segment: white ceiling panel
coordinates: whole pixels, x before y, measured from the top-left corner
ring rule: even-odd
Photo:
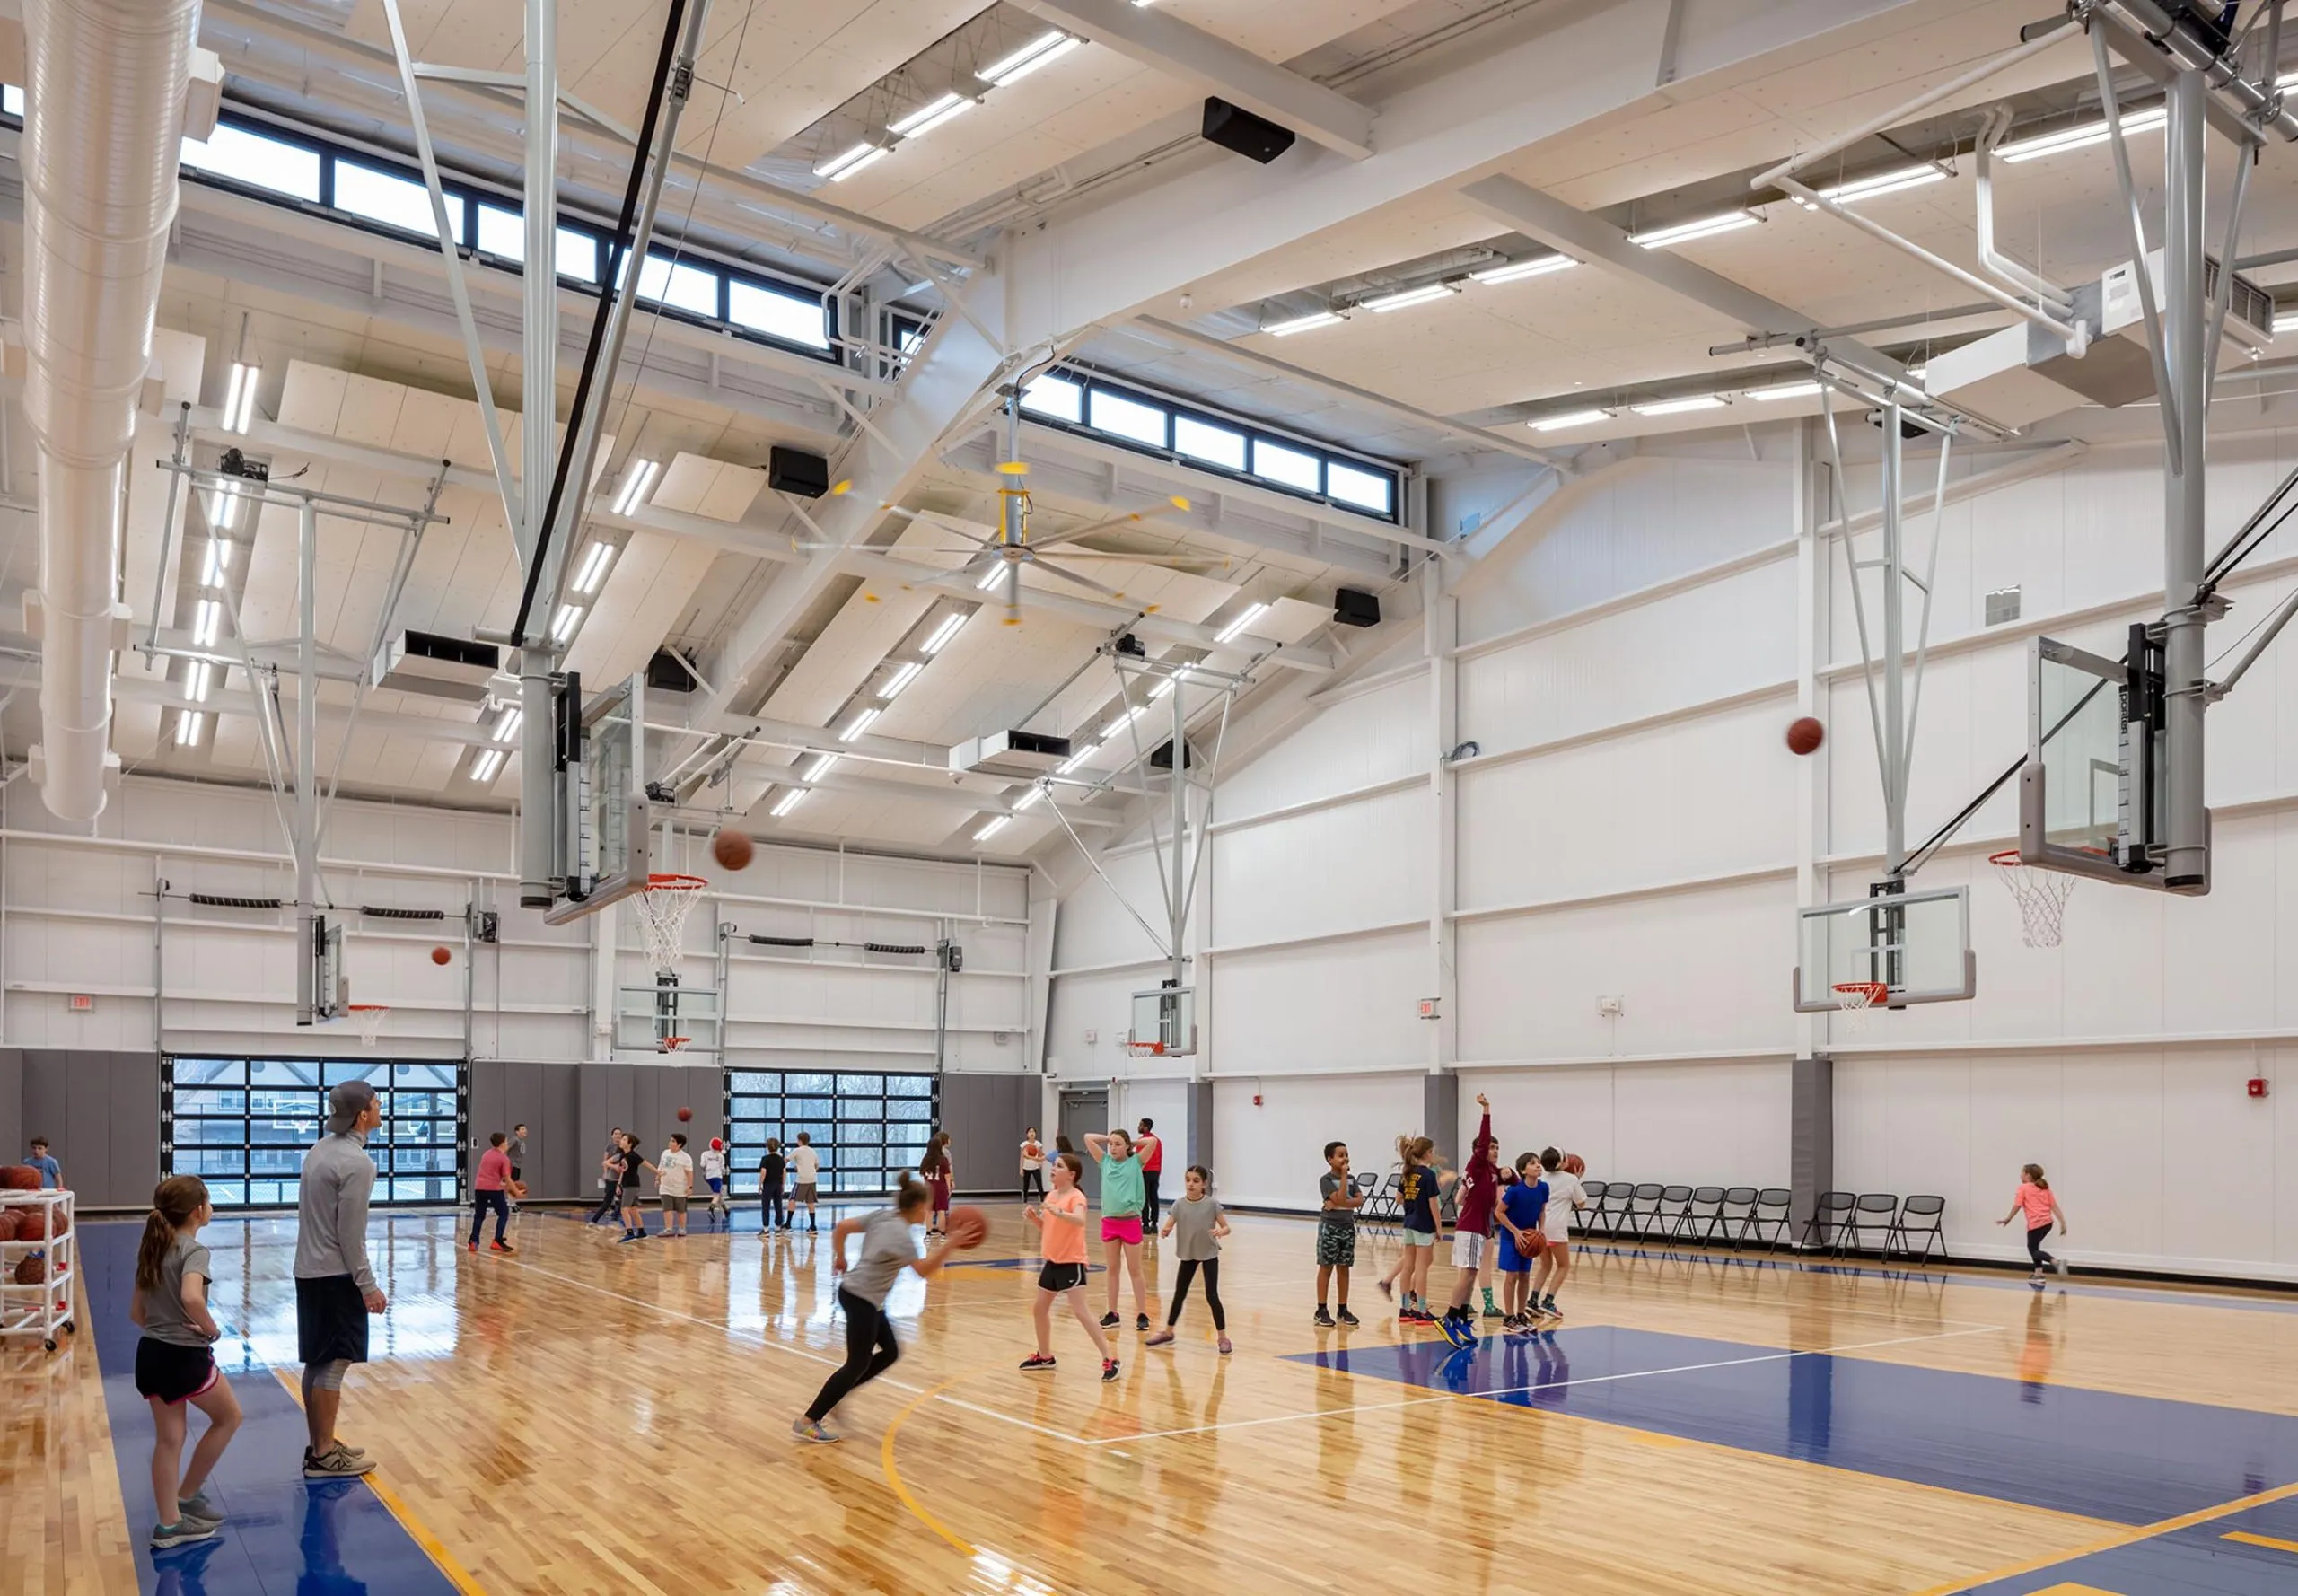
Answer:
[[[730,523],[741,522],[766,485],[766,473],[756,468],[735,464],[682,451],[674,457],[647,500],[654,507],[699,515]]]
[[[640,530],[630,534],[567,654],[566,668],[601,686],[618,681],[643,669],[686,609],[718,552],[700,541]]]

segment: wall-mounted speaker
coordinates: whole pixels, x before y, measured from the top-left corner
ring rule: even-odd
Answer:
[[[808,498],[819,498],[826,495],[829,485],[829,464],[826,457],[797,449],[776,445],[770,450],[768,485],[774,490]]]
[[[1204,103],[1202,136],[1208,141],[1263,164],[1270,163],[1292,147],[1297,136],[1294,132],[1217,97],[1208,97]]]
[[[1377,595],[1359,590],[1338,588],[1335,594],[1334,620],[1339,624],[1360,627],[1377,626],[1381,619],[1381,608]]]

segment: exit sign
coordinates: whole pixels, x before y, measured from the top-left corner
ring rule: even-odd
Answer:
[[[93,998],[92,995],[81,994],[73,994],[68,996],[68,1004],[70,1011],[76,1013],[88,1013],[93,1010]]]

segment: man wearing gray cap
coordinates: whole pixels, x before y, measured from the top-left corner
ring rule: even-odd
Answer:
[[[300,1180],[300,1221],[294,1267],[302,1385],[309,1436],[303,1469],[307,1479],[364,1476],[375,1467],[363,1451],[342,1443],[335,1435],[343,1377],[349,1365],[367,1359],[369,1315],[383,1313],[388,1303],[369,1266],[364,1235],[376,1168],[365,1150],[366,1137],[383,1119],[374,1087],[363,1079],[338,1083],[329,1094],[328,1134],[304,1156]]]

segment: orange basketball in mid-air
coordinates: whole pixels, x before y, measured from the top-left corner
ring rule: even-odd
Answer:
[[[430,957],[434,965],[443,966],[450,963],[452,956],[450,949],[441,944],[432,950]]]
[[[960,1205],[949,1210],[945,1223],[951,1245],[960,1250],[969,1250],[981,1244],[989,1232],[987,1217],[978,1207]]]
[[[732,871],[745,869],[753,858],[754,847],[752,840],[747,834],[735,830],[722,829],[714,836],[711,846],[713,857],[721,867]]]
[[[1794,720],[1786,730],[1785,740],[1791,751],[1800,756],[1808,755],[1815,751],[1823,743],[1825,733],[1822,723],[1814,717],[1803,716]]]

